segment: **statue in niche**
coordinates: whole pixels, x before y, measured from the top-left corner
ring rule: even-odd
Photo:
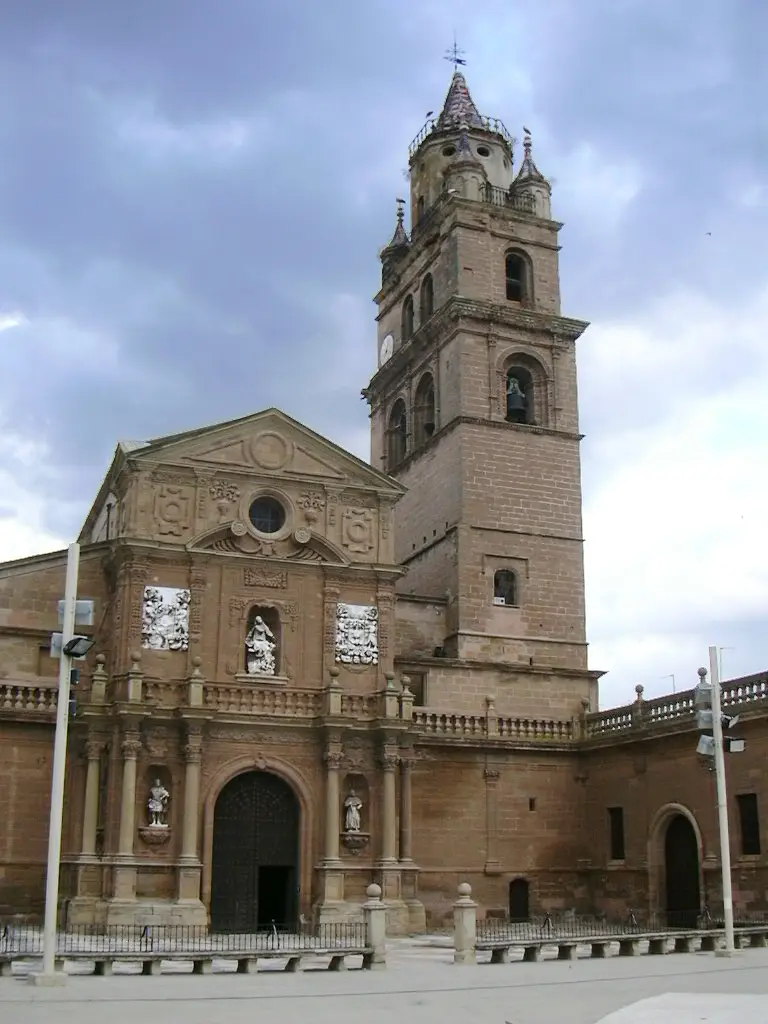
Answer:
[[[170,793],[164,786],[159,779],[155,779],[154,785],[151,787],[148,802],[148,808],[151,828],[167,828],[167,808],[170,797]]]
[[[246,637],[245,643],[248,652],[247,657],[247,673],[253,675],[275,675],[276,671],[275,651],[277,646],[272,632],[261,616],[257,615]]]
[[[361,817],[362,801],[353,788],[344,802],[345,812],[345,832],[361,832]]]

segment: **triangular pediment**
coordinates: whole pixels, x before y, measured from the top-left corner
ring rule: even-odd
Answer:
[[[250,475],[323,482],[333,485],[363,487],[396,498],[405,490],[396,481],[277,409],[269,409],[250,416],[197,430],[153,440],[132,455],[136,461],[159,465],[187,466],[200,470],[240,472]]]

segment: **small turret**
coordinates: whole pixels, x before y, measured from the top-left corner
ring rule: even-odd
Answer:
[[[511,191],[515,197],[519,197],[530,204],[531,212],[543,219],[551,219],[551,184],[541,173],[534,162],[532,154],[532,137],[530,131],[524,128],[524,155],[522,163],[512,185]]]
[[[404,199],[397,199],[396,227],[391,240],[385,248],[381,250],[380,257],[382,264],[382,282],[387,280],[397,265],[408,253],[410,249],[410,242],[404,227]]]

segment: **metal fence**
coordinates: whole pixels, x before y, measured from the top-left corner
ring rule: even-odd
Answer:
[[[578,916],[569,914],[536,916],[526,921],[515,921],[508,919],[487,919],[477,922],[477,941],[544,942],[572,939],[588,941],[593,938],[614,936],[618,937],[662,932],[723,929],[724,922],[721,914],[713,914],[706,908],[702,913],[673,912],[653,913],[632,910],[621,919],[595,916]],[[768,914],[764,912],[735,911],[734,918],[735,928],[768,926]]]
[[[214,956],[284,952],[288,954],[304,951],[343,950],[363,950],[367,948],[366,924],[362,922],[323,923],[314,928],[271,925],[265,929],[250,933],[213,933],[203,926],[133,925],[100,927],[88,925],[69,927],[57,933],[57,954],[63,956],[69,954],[209,953]],[[40,956],[43,950],[43,931],[40,927],[24,924],[0,923],[0,954]]]

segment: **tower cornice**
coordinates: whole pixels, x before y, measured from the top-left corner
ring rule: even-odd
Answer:
[[[388,389],[392,381],[402,376],[409,364],[420,359],[433,344],[440,347],[451,340],[459,330],[483,328],[486,333],[488,324],[531,334],[548,335],[548,344],[567,344],[575,342],[590,325],[586,321],[495,303],[491,301],[453,296],[424,323],[416,330],[411,339],[399,348],[388,362],[377,371],[362,394],[368,399],[371,393]]]

